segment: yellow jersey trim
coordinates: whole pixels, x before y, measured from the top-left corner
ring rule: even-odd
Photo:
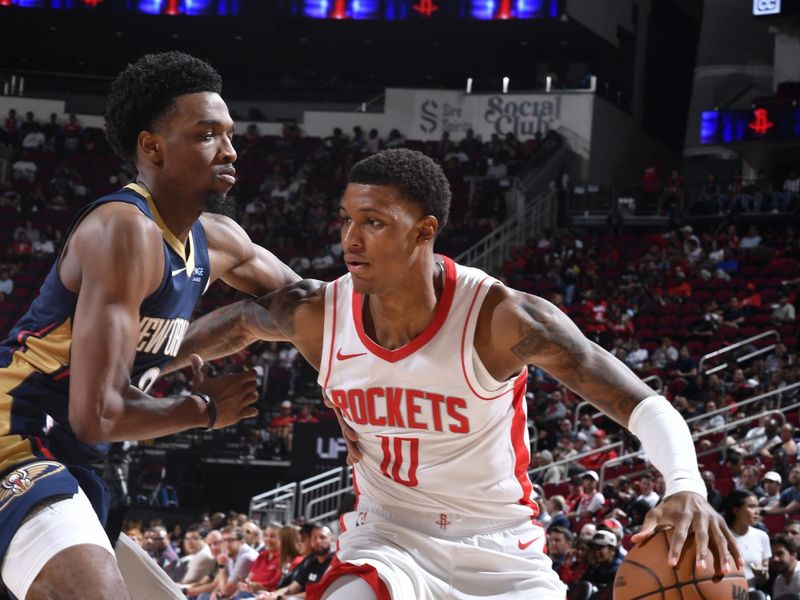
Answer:
[[[184,261],[186,265],[186,276],[190,277],[193,275],[195,263],[195,254],[193,250],[193,240],[191,230],[188,235],[188,244],[189,248],[187,253],[186,247],[174,234],[164,222],[155,204],[149,191],[142,186],[136,183],[129,183],[125,187],[138,193],[145,198],[148,205],[153,215],[155,221],[162,233],[163,237],[167,243]]]

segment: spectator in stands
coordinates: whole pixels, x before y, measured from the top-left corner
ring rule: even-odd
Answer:
[[[548,396],[548,401],[541,418],[544,423],[552,423],[563,420],[567,415],[567,409],[563,402],[563,393],[558,389],[551,392]]]
[[[245,543],[241,527],[229,525],[221,528],[222,539],[224,546],[223,550],[217,558],[217,562],[224,567],[219,573],[214,591],[209,595],[209,600],[221,600],[236,593],[240,582],[244,581],[250,572],[253,563],[258,556],[254,549]]]
[[[750,587],[763,586],[768,581],[768,565],[771,554],[769,538],[766,532],[753,526],[759,522],[759,512],[757,498],[751,491],[738,489],[731,492],[726,500],[725,518],[739,549],[744,565],[745,575]]]
[[[250,520],[241,525],[245,543],[259,553],[265,549],[265,539],[262,535],[262,532],[258,524]],[[268,533],[266,529],[264,530],[264,537]]]
[[[800,173],[795,169],[784,182],[780,191],[776,191],[773,195],[773,212],[781,211],[786,212],[791,211],[800,199]]]
[[[791,467],[788,476],[788,481],[792,486],[784,489],[781,493],[778,505],[768,509],[764,510],[764,514],[785,514],[790,515],[800,512],[800,464],[796,464]]]
[[[765,445],[761,452],[761,458],[771,458],[772,454],[776,448],[780,447],[785,456],[796,457],[798,452],[798,447],[794,438],[795,428],[792,423],[786,422],[781,427],[779,433],[779,439]]]
[[[599,480],[599,476],[595,471],[591,470],[582,474],[580,478],[581,486],[581,491],[574,502],[572,511],[567,516],[571,519],[591,519],[605,506],[605,496],[598,490]]]
[[[546,503],[548,511],[551,517],[549,528],[556,527],[564,527],[568,529],[570,528],[570,521],[565,511],[567,507],[567,502],[563,495],[555,494],[548,499]]]
[[[33,255],[39,258],[47,258],[52,257],[55,253],[55,245],[53,240],[48,237],[42,237],[42,238],[33,242],[32,247]]]
[[[582,411],[579,417],[579,424],[577,432],[585,434],[585,436],[592,436],[598,431],[598,429],[593,420],[593,415],[598,414],[592,409]],[[590,443],[589,437],[582,441]]]
[[[798,560],[798,547],[794,539],[786,535],[778,535],[771,542],[772,557],[770,561],[770,565],[775,576],[772,589],[772,598],[779,600],[787,600],[792,596],[796,597],[800,596],[800,564]]]
[[[780,296],[778,304],[774,309],[771,315],[772,320],[778,324],[794,321],[796,320],[796,311],[794,306],[791,302],[788,294],[784,294]]]
[[[406,141],[404,136],[396,129],[392,129],[389,134],[386,140],[385,145],[386,149],[393,148],[397,148],[405,146]]]
[[[679,357],[679,351],[673,346],[672,341],[669,337],[663,337],[660,345],[653,353],[652,360],[653,366],[659,369],[666,369],[672,367]]]
[[[210,553],[213,558],[213,562],[201,579],[194,583],[181,584],[181,588],[188,597],[195,598],[207,599],[220,583],[225,566],[218,559],[224,552],[222,537],[221,532],[217,529],[212,529],[207,535],[205,539],[206,544]]]
[[[167,531],[165,527],[159,525],[144,531],[145,544],[144,548],[159,566],[160,566],[169,576],[176,567],[179,561],[178,555],[170,543]]]
[[[765,494],[759,500],[759,507],[768,509],[779,505],[780,499],[780,491],[782,480],[780,474],[774,471],[767,471],[762,478],[762,484]]]
[[[12,145],[17,143],[19,135],[19,125],[16,110],[12,108],[8,110],[8,115],[4,121],[3,130],[3,136],[1,140],[4,144],[10,144]]]
[[[26,181],[31,183],[35,181],[38,168],[32,158],[30,152],[26,150],[19,159],[12,164],[13,179],[16,181]]]
[[[263,531],[264,547],[253,563],[249,573],[243,582],[239,582],[239,592],[234,596],[236,600],[253,597],[257,592],[276,590],[282,576],[280,559],[281,553],[279,531],[283,524],[272,522]]]
[[[50,118],[48,123],[44,125],[43,130],[45,136],[47,147],[51,150],[55,150],[59,148],[61,144],[63,136],[63,131],[61,126],[58,121],[58,115],[55,113],[51,113]]]
[[[729,301],[728,307],[723,312],[723,317],[722,324],[731,327],[738,328],[745,320],[744,312],[740,306],[738,298],[736,296],[732,296]]]
[[[276,600],[281,596],[291,596],[305,591],[307,585],[319,582],[333,559],[335,553],[332,547],[332,535],[329,528],[320,524],[315,524],[311,533],[311,545],[312,553],[302,561],[295,571],[295,575],[291,583],[272,592],[261,592],[256,596],[257,600]]]
[[[215,563],[215,559],[207,542],[220,537],[219,531],[208,532],[199,524],[192,524],[187,529],[183,537],[183,554],[180,558],[177,565],[172,571],[171,578],[183,586],[190,586],[200,582],[210,573]]]
[[[555,526],[551,525],[547,531],[547,542],[546,546],[548,555],[551,559],[552,563],[552,568],[557,572],[559,572],[567,559],[573,547],[574,535],[568,528],[561,526]]]
[[[3,301],[9,296],[13,293],[14,287],[14,282],[10,275],[9,270],[4,268],[0,270],[0,301]]]
[[[748,464],[743,467],[739,478],[734,480],[738,490],[749,492],[759,499],[765,496],[766,492],[761,486],[759,482],[760,471],[757,465]]]
[[[739,243],[739,248],[742,250],[750,251],[759,247],[763,241],[761,236],[759,235],[757,227],[754,225],[750,225],[746,234],[741,239]]]
[[[648,349],[642,347],[638,339],[634,338],[631,342],[631,348],[626,357],[625,360],[629,367],[635,371],[640,370],[649,357]]]
[[[622,558],[618,551],[619,545],[617,537],[614,533],[606,529],[601,529],[596,532],[589,543],[589,567],[584,575],[584,579],[595,585],[598,589],[598,598],[604,599],[612,597],[610,592],[618,569],[622,562]]]
[[[758,420],[757,425],[748,430],[742,442],[738,445],[739,449],[743,454],[753,456],[759,454],[765,447],[780,443],[780,439],[777,435],[777,423],[773,420],[769,414],[763,414]],[[742,371],[740,378],[745,377]]]
[[[23,149],[28,150],[35,151],[43,149],[46,141],[45,135],[38,124],[34,123],[34,127],[28,130],[25,134],[21,144]]]
[[[688,346],[685,345],[680,348],[677,359],[673,365],[670,374],[673,377],[693,378],[697,376],[697,361],[692,357]]]
[[[306,557],[311,552],[310,547],[305,554],[301,545],[299,534],[301,529],[294,525],[285,525],[278,531],[279,535],[281,552],[280,556],[282,577],[277,587],[283,587],[288,585],[291,581],[292,575]]]
[[[634,499],[634,501],[645,501],[652,509],[660,500],[660,496],[653,490],[654,482],[654,477],[649,473],[644,473],[638,481],[639,493]]]
[[[587,524],[581,531],[577,540],[575,540],[573,549],[569,552],[558,573],[562,581],[568,585],[582,581],[589,566],[589,544],[596,532],[594,524]]]
[[[705,470],[700,474],[706,486],[708,503],[718,512],[722,512],[724,505],[724,499],[716,487],[716,478],[713,472],[709,470]]]
[[[65,151],[72,152],[79,151],[82,128],[75,114],[69,114],[67,123],[64,125],[62,129],[64,137],[64,147]]]
[[[280,414],[272,419],[269,424],[268,429],[271,439],[275,441],[276,445],[276,451],[282,454],[291,451],[292,443],[292,431],[295,418],[292,412],[292,403],[288,400],[281,401]]]
[[[800,521],[789,521],[784,527],[782,534],[788,536],[794,541],[796,545],[800,543]],[[798,556],[800,559],[800,546],[798,546]]]

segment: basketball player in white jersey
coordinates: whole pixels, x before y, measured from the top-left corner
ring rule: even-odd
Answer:
[[[344,257],[349,273],[330,284],[305,280],[257,300],[233,305],[200,319],[188,333],[178,364],[194,351],[207,359],[232,350],[225,340],[289,339],[319,372],[319,382],[344,424],[358,435],[354,480],[359,499],[353,512],[344,516],[336,561],[319,586],[310,586],[306,597],[330,600],[383,599],[564,598],[565,590],[544,553],[545,534],[533,520],[538,510],[531,498],[525,392],[527,364],[539,366],[638,436],[653,464],[667,477],[667,499],[650,513],[637,542],[659,527],[675,527],[669,558],[675,564],[689,529],[696,533],[699,563],[711,559],[709,544],[717,548],[717,571],[727,571],[741,558],[721,517],[707,503],[688,428],[678,413],[615,358],[588,340],[562,312],[541,298],[512,290],[484,273],[434,254],[434,239],[447,220],[451,192],[441,168],[423,154],[407,150],[387,150],[355,164],[340,206]]]

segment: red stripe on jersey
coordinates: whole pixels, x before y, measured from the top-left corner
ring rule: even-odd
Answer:
[[[58,381],[70,375],[70,368],[67,368],[62,371],[53,377],[53,381]]]
[[[442,256],[445,274],[444,288],[433,319],[421,333],[407,344],[395,350],[386,349],[375,342],[365,333],[363,326],[363,295],[353,289],[352,298],[352,311],[357,333],[361,341],[370,352],[382,359],[393,363],[407,357],[420,349],[431,340],[442,327],[449,313],[455,293],[456,281],[456,270],[455,263],[448,257]]]
[[[329,352],[327,373],[326,374],[323,386],[323,395],[327,387],[328,381],[332,370],[334,346],[335,341],[336,323],[337,312],[338,290],[338,279],[333,282],[333,310],[331,334],[331,338]]]
[[[531,499],[532,485],[527,472],[530,465],[530,450],[525,441],[525,434],[527,427],[527,421],[525,413],[525,395],[527,380],[527,368],[517,378],[514,383],[514,397],[512,405],[514,410],[511,426],[511,440],[515,455],[515,475],[522,488],[522,495],[519,500],[520,504],[531,508],[533,517],[538,515],[538,505]]]
[[[38,437],[33,437],[35,441],[40,453],[46,458],[50,460],[55,460],[55,458],[51,452],[43,444],[42,440]]]
[[[36,338],[40,338],[45,334],[52,328],[59,324],[56,322],[48,325],[37,331],[27,330],[22,330],[18,333],[17,337],[17,341],[20,347],[24,348],[26,338],[32,336]]]
[[[464,327],[462,332],[461,349],[461,363],[463,375],[468,386],[473,395],[482,400],[488,401],[497,399],[507,394],[508,389],[494,396],[482,396],[473,386],[468,375],[465,358],[466,342],[466,337],[467,331],[475,304],[484,282],[491,277],[486,276],[478,285],[472,300],[464,323]],[[473,344],[473,352],[474,350],[474,342]]]
[[[306,598],[310,600],[317,600],[321,599],[324,592],[335,580],[344,575],[354,575],[365,581],[371,588],[375,594],[378,600],[392,600],[385,582],[379,576],[377,570],[373,566],[368,564],[358,565],[341,561],[335,556],[320,582],[316,584],[308,584],[306,591]]]

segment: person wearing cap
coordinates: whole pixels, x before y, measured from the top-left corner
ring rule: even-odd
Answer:
[[[762,478],[762,485],[765,492],[765,495],[759,499],[759,506],[768,509],[778,505],[780,501],[780,491],[782,480],[781,475],[774,471],[767,471]]]
[[[791,486],[783,490],[780,496],[779,503],[769,508],[763,510],[763,514],[795,514],[800,512],[800,464],[794,464],[790,470],[788,476],[788,480]]]
[[[594,535],[589,543],[589,567],[584,576],[585,580],[594,584],[600,592],[613,584],[618,569],[622,562],[622,558],[618,552],[619,543],[617,537],[613,532],[606,529],[600,529]]]
[[[627,555],[628,551],[621,545],[621,543],[625,533],[625,529],[620,521],[613,517],[603,519],[601,523],[597,527],[597,531],[606,530],[611,531],[616,536],[618,545],[618,554],[623,558]]]
[[[600,469],[603,464],[618,457],[617,451],[610,449],[608,450],[595,452],[588,456],[583,457],[578,461],[584,468],[595,471]],[[592,448],[601,448],[608,444],[606,431],[596,428],[591,436],[592,442],[591,444]]]
[[[602,493],[598,491],[599,477],[595,471],[590,470],[583,473],[580,478],[582,490],[573,507],[573,511],[567,515],[571,518],[586,519],[592,519],[598,511],[604,507],[605,503],[605,499]]]

